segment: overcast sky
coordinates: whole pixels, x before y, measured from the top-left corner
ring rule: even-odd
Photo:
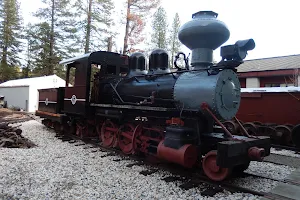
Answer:
[[[256,43],[256,47],[253,51],[249,52],[247,59],[253,59],[269,57],[280,56],[295,54],[300,54],[300,29],[299,24],[300,14],[299,7],[300,3],[299,0],[287,0],[283,1],[279,0],[252,0],[250,1],[238,0],[169,0],[162,0],[162,5],[167,12],[170,24],[176,12],[178,12],[182,24],[190,20],[193,13],[203,10],[210,10],[218,13],[218,19],[226,23],[230,31],[230,39],[224,44],[232,44],[241,39],[253,38]],[[32,21],[30,14],[42,5],[39,0],[21,0],[21,7],[25,23]],[[118,39],[118,46],[122,46],[122,42],[124,35],[124,30],[120,28]],[[117,11],[118,13],[121,3],[125,0],[114,0]],[[213,53],[217,58],[220,53],[218,49]]]

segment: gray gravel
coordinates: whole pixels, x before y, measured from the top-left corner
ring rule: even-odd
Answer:
[[[285,165],[289,166],[293,168],[298,168],[300,165],[300,159],[296,157],[293,157],[285,155],[273,154],[271,154],[263,160],[267,161],[265,162],[270,162],[278,164]]]
[[[160,179],[171,174],[167,172],[159,171],[146,177],[138,172],[148,168],[144,166],[125,167],[126,165],[134,162],[126,159],[119,162],[112,161],[116,156],[100,157],[108,153],[98,151],[93,154],[92,149],[84,149],[84,146],[76,146],[67,142],[64,142],[54,137],[54,132],[45,128],[43,125],[35,121],[30,121],[22,124],[23,135],[39,146],[31,149],[12,149],[0,148],[0,199],[10,199],[14,198],[27,199],[136,199],[232,199],[245,199],[250,200],[259,198],[250,194],[237,193],[233,194],[227,191],[218,193],[213,197],[203,197],[200,193],[206,189],[205,185],[201,185],[196,188],[185,190],[179,189],[177,182],[166,182]],[[255,182],[249,178],[234,180],[235,183],[244,186],[264,188],[270,189],[276,186],[276,182],[263,179]],[[276,176],[285,176],[293,170],[289,168],[284,169],[268,165],[264,165],[269,170],[262,172],[271,174],[273,170]],[[261,168],[260,163],[251,163],[250,170],[256,171]]]
[[[286,149],[276,150],[275,148],[271,148],[271,153],[274,154],[286,156],[298,158],[300,158],[300,154],[298,153],[293,152],[295,151],[285,150]]]

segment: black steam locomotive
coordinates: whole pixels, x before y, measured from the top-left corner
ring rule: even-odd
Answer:
[[[254,49],[255,44],[252,39],[239,41],[232,45],[221,47],[222,60],[214,65],[212,61],[213,51],[228,40],[230,33],[225,24],[217,19],[217,14],[210,11],[203,11],[193,14],[193,19],[181,27],[178,37],[182,43],[192,50],[191,65],[183,52],[177,55],[175,61],[176,70],[170,70],[169,65],[169,60],[167,52],[161,49],[154,50],[149,57],[149,66],[144,53],[134,53],[129,56],[110,52],[100,51],[69,59],[61,62],[67,66],[66,81],[66,87],[39,90],[39,108],[35,114],[41,116],[45,125],[66,134],[75,134],[81,137],[98,137],[104,147],[118,148],[127,154],[140,154],[146,156],[154,156],[163,160],[179,164],[188,168],[197,167],[201,162],[204,173],[211,179],[217,181],[224,180],[233,171],[243,171],[248,167],[251,160],[261,160],[270,153],[270,141],[268,137],[253,137],[244,129],[244,136],[233,136],[220,121],[234,118],[239,108],[241,95],[240,90],[240,84],[235,70],[243,61],[248,51]],[[73,86],[68,86],[71,69],[75,69],[75,82]],[[177,65],[178,60],[182,54],[185,64],[182,68]]]

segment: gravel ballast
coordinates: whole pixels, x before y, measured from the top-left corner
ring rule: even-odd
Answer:
[[[201,196],[201,192],[205,190],[206,185],[199,185],[198,187],[187,190],[182,190],[176,182],[167,182],[160,179],[171,174],[160,170],[152,175],[144,176],[138,172],[148,169],[144,166],[139,166],[125,167],[128,164],[135,162],[131,160],[112,161],[115,159],[121,159],[116,156],[100,157],[106,155],[108,152],[91,152],[96,149],[86,148],[65,142],[54,137],[55,133],[36,121],[32,120],[22,124],[23,135],[35,143],[38,146],[31,149],[16,149],[0,148],[0,199],[105,199],[232,199],[244,199],[251,200],[260,198],[250,194],[236,193],[232,194],[227,191],[217,193],[214,197]],[[254,162],[250,165],[249,172],[258,172],[262,167],[267,171],[260,172],[275,177],[287,176],[294,169],[290,168],[283,168],[270,164],[263,166],[263,163]],[[245,178],[233,181],[240,186],[256,185],[256,187],[271,189],[276,186],[276,182],[264,179],[258,182]]]

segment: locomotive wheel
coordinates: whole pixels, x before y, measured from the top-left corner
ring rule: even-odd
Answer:
[[[294,127],[294,125],[290,124],[284,124],[284,126],[286,126],[290,128],[292,130]]]
[[[243,124],[244,128],[246,129],[249,134],[250,135],[254,135],[255,137],[258,133],[258,130],[256,125],[253,123],[250,122],[248,123]]]
[[[276,131],[276,136],[281,138],[280,139],[280,140],[283,145],[288,145],[292,144],[292,133],[291,129],[287,126],[281,125],[275,127]]]
[[[264,125],[262,123],[258,121],[254,121],[253,124],[260,126]]]
[[[238,130],[238,126],[235,122],[231,121],[226,121],[223,123],[224,125],[231,134],[236,135]]]
[[[140,145],[141,143],[141,141],[137,138],[142,135],[142,132],[143,128],[141,124],[140,124],[135,128],[134,133],[132,139],[133,149],[133,153],[137,153]]]
[[[127,154],[131,154],[133,150],[133,146],[132,139],[134,135],[134,133],[135,127],[131,124],[127,123],[129,124],[125,124],[119,129],[118,140],[119,148],[121,149],[123,153]]]
[[[143,127],[142,124],[140,124],[135,128],[134,133],[132,140],[133,146],[133,153],[141,152],[145,153],[149,153],[148,151],[148,147],[152,140],[152,142],[154,142],[158,144],[163,138],[163,130],[159,127]]]
[[[202,167],[205,174],[208,177],[212,180],[217,181],[222,181],[228,177],[230,175],[231,169],[227,168],[222,168],[218,166],[217,166],[216,162],[217,158],[217,151],[213,150],[209,152],[208,152],[203,159],[202,163]]]
[[[83,126],[77,123],[76,126],[76,135],[80,137],[80,138],[84,138],[85,135],[86,137],[86,131],[87,127],[85,126]]]
[[[295,146],[299,148],[300,148],[300,124],[299,124],[295,126],[292,131],[292,138],[293,144],[297,145]]]
[[[268,136],[272,139],[270,140],[276,141],[276,129],[273,127],[263,126],[259,128],[259,133],[264,133],[261,135]]]
[[[101,140],[102,142],[101,132],[103,124],[102,122],[98,122],[96,125],[96,131],[100,142]]]
[[[104,122],[101,128],[101,137],[102,143],[104,147],[112,147],[116,144],[117,140],[117,133],[118,131],[115,124],[109,120],[108,120]]]
[[[62,125],[58,122],[54,122],[54,130],[57,132],[62,133],[63,127],[62,129]]]

